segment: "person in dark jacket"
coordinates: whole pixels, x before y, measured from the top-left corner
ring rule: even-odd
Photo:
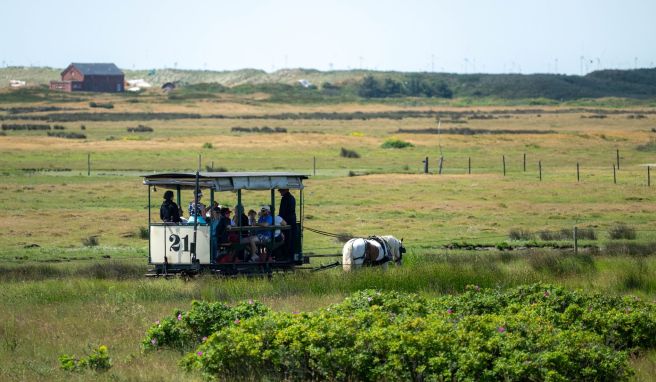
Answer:
[[[230,216],[231,212],[228,207],[224,207],[220,209],[220,215],[215,234],[218,243],[220,244],[229,242],[229,235],[228,228],[231,224]]]
[[[297,233],[297,221],[295,207],[296,202],[294,196],[289,191],[289,189],[278,189],[281,195],[281,199],[278,214],[290,227],[288,236],[285,241],[285,246],[288,256],[292,259],[295,252],[295,244]]]
[[[173,191],[169,190],[163,194],[164,201],[160,208],[160,218],[163,222],[170,223],[181,223],[180,210],[177,204],[172,200],[174,196]]]

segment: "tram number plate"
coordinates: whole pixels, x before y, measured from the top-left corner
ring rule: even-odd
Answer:
[[[175,252],[176,252],[180,251],[181,243],[181,239],[179,235],[175,234],[171,234],[168,239],[172,244],[170,246],[169,250]],[[187,235],[182,238],[182,242],[183,248],[182,252],[189,252],[189,235]]]

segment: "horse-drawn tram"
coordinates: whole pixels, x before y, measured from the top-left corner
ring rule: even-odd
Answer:
[[[247,274],[260,274],[290,270],[309,262],[308,257],[303,255],[303,181],[308,176],[289,172],[197,172],[193,173],[159,173],[142,176],[148,189],[149,243],[149,276],[192,275],[204,272],[220,275]],[[255,199],[260,205],[251,209],[246,216],[245,199],[252,204]],[[155,208],[162,201],[158,216]],[[204,205],[203,196],[209,196],[208,202]],[[294,193],[300,201],[297,205]],[[188,209],[181,207],[187,203]],[[259,218],[254,216],[259,210]],[[280,208],[276,211],[277,201]]]

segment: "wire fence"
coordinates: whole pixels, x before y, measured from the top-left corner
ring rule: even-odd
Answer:
[[[528,231],[524,230],[510,230],[508,234],[497,234],[453,237],[434,240],[422,239],[412,244],[412,239],[405,242],[404,246],[418,248],[463,249],[488,248],[492,247],[502,250],[507,250],[517,248],[542,247],[567,248],[578,251],[580,242],[585,242],[587,247],[594,243],[605,245],[612,242],[632,242],[639,243],[652,238],[656,241],[656,229],[638,229],[622,224],[601,226],[597,225],[593,226],[576,225],[569,229]],[[303,228],[312,233],[337,239],[341,238],[345,234],[336,234],[307,227]],[[330,246],[324,247],[312,247],[312,251],[320,252],[327,251],[341,251],[340,247]],[[354,235],[353,237],[367,237],[371,235]],[[344,242],[352,237],[349,236]]]

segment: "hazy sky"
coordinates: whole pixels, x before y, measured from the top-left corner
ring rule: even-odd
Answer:
[[[656,56],[656,0],[538,0],[440,0],[366,1],[349,0],[299,1],[123,0],[67,0],[0,0],[0,61],[5,65],[66,67],[70,62],[113,62],[123,69],[171,68],[225,70],[256,68],[268,71],[294,67],[343,70],[357,68],[406,71],[560,73],[579,74],[601,68],[655,67]]]

